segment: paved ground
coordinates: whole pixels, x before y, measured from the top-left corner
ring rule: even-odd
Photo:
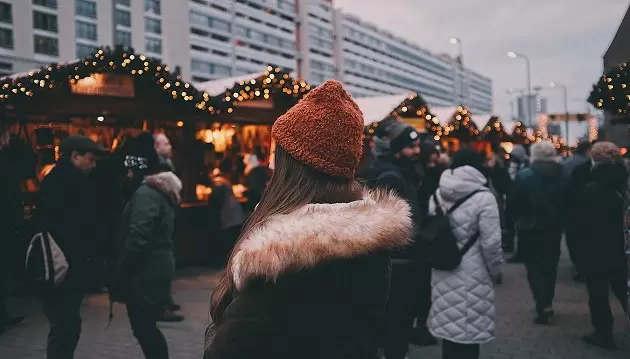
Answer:
[[[630,342],[628,326],[619,307],[615,305],[617,338],[622,347],[620,351],[606,351],[589,348],[581,342],[581,336],[590,330],[585,288],[570,281],[570,270],[567,260],[563,259],[561,266],[557,293],[556,308],[558,313],[557,324],[549,327],[539,327],[532,324],[532,305],[522,265],[507,265],[503,285],[498,288],[498,339],[482,348],[484,359],[626,359],[630,358]],[[202,274],[186,272],[175,285],[177,302],[183,305],[187,319],[184,323],[161,325],[170,345],[171,359],[200,359],[204,329],[208,321],[208,299],[217,277],[208,271]],[[106,331],[107,317],[107,301],[104,295],[90,297],[85,301],[83,309],[84,326],[81,339],[75,358],[80,359],[88,358],[127,359],[142,359],[142,355],[131,333],[123,307],[116,307],[112,325]],[[25,324],[0,336],[0,359],[43,359],[47,330],[47,325],[35,301],[30,299],[11,300],[11,308],[18,308],[29,318]],[[412,348],[409,359],[440,359],[439,347],[429,348]]]

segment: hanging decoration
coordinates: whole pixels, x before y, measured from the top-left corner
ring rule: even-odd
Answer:
[[[487,141],[494,143],[507,142],[510,136],[505,130],[500,118],[496,116],[492,116],[484,127],[482,131],[482,138]]]
[[[8,76],[0,80],[0,99],[4,102],[13,102],[34,97],[56,88],[70,89],[79,85],[82,80],[97,74],[112,74],[132,76],[135,80],[135,87],[140,88],[145,87],[158,88],[165,98],[169,98],[192,108],[193,100],[202,96],[192,85],[182,80],[181,76],[171,72],[168,66],[148,57],[134,53],[133,49],[118,47],[113,50],[107,47],[97,50],[94,54],[73,62],[53,64],[34,70],[25,73]]]
[[[382,121],[372,123],[365,128],[364,135],[368,137],[383,135],[378,128],[384,128],[389,121],[395,120],[408,122],[417,121],[423,126],[427,133],[431,135],[434,140],[439,140],[442,135],[443,130],[439,123],[439,119],[430,112],[427,102],[419,95],[415,93],[408,96],[405,100],[392,110],[389,116]]]
[[[622,63],[622,64],[606,72],[593,87],[589,97],[588,102],[598,109],[604,110],[616,115],[620,115],[624,116],[630,114],[630,78],[628,74],[628,63]]]
[[[287,109],[294,105],[313,88],[301,79],[292,78],[288,72],[284,72],[280,68],[276,68],[269,66],[262,76],[246,81],[242,81],[235,83],[233,87],[228,89],[221,95],[214,97],[204,92],[196,103],[196,107],[211,114],[232,113],[239,102],[250,100],[262,100],[273,99],[277,105]]]
[[[532,142],[530,137],[527,132],[527,128],[522,122],[518,121],[511,135],[512,141],[516,144],[529,144]]]
[[[463,141],[474,141],[480,139],[480,132],[476,125],[471,119],[472,115],[469,110],[462,106],[458,106],[449,123],[444,129],[444,134]]]

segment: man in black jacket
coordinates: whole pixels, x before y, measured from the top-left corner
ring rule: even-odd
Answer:
[[[42,182],[36,216],[37,225],[40,230],[49,232],[60,247],[68,262],[69,268],[64,282],[57,288],[43,297],[44,313],[50,324],[46,354],[47,359],[63,359],[72,358],[78,342],[81,330],[80,305],[90,282],[92,269],[91,258],[94,254],[92,249],[99,240],[100,231],[98,230],[99,218],[95,216],[94,201],[95,190],[88,179],[88,175],[96,165],[96,156],[105,150],[85,136],[70,136],[61,143],[60,150],[62,155],[55,166]]]
[[[17,232],[23,219],[23,208],[19,178],[13,169],[16,165],[10,158],[6,150],[9,145],[9,134],[6,132],[0,135],[0,244],[0,282],[0,334],[2,334],[6,328],[19,324],[23,321],[23,317],[13,317],[9,315],[6,306],[6,291],[7,282],[14,263],[11,258],[15,253],[17,236]]]
[[[418,319],[418,327],[424,332],[425,340],[413,339],[417,341],[434,342],[426,329],[426,320],[430,307],[430,280],[431,270],[424,259],[417,255],[422,252],[416,248],[421,244],[416,242],[412,246],[392,253],[392,275],[386,318],[385,358],[390,359],[404,359],[412,333],[413,322],[418,312],[422,312]],[[421,215],[418,189],[421,179],[416,170],[421,151],[419,134],[410,126],[398,121],[393,121],[386,130],[386,138],[376,138],[376,158],[362,175],[372,187],[392,189],[409,203],[416,227],[420,225]]]

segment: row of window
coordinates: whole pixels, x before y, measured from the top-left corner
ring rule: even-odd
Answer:
[[[80,21],[76,21],[75,28],[75,32],[76,38],[80,39],[84,39],[88,40],[97,41],[97,26],[94,24]]]
[[[294,17],[286,15],[282,13],[278,13],[272,9],[267,7],[264,5],[257,2],[244,0],[235,0],[235,2],[240,3],[246,5],[251,8],[262,11],[273,16],[277,16],[283,20],[292,22],[294,21]],[[290,13],[295,14],[295,6],[293,2],[285,0],[277,0],[277,7]]]
[[[266,43],[272,46],[281,48],[286,49],[294,50],[296,45],[295,46],[295,42],[284,39],[276,36],[267,34],[251,29],[243,27],[244,26],[237,25],[234,30],[235,34],[252,40]]]
[[[8,23],[12,23],[12,5],[7,3],[1,2],[0,3],[0,22]]]
[[[214,63],[193,58],[191,61],[191,65],[192,71],[206,74],[210,74],[217,75],[220,77],[227,77],[232,76],[232,68],[229,66]]]
[[[326,63],[315,60],[311,60],[310,65],[311,69],[315,70],[331,72],[333,73],[335,72],[335,68],[333,65],[327,64]]]
[[[57,16],[50,14],[37,11],[33,11],[33,25],[35,29],[43,30],[46,31],[56,33],[58,32],[58,23]]]
[[[75,9],[76,15],[78,15],[94,19],[96,19],[97,15],[97,11],[96,4],[94,1],[81,0],[76,0],[75,5]]]
[[[47,7],[52,9],[56,9],[57,7],[57,0],[32,0],[32,4],[44,7]]]
[[[321,50],[327,50],[332,52],[334,47],[334,45],[332,41],[330,41],[324,40],[314,36],[309,36],[309,45],[313,48]]]
[[[334,39],[334,35],[333,31],[317,25],[315,24],[310,24],[310,30],[312,34],[321,36],[327,39]]]

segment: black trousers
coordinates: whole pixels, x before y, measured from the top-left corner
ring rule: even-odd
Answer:
[[[393,263],[389,296],[386,311],[386,331],[384,349],[385,359],[404,359],[407,353],[409,341],[412,331],[414,319],[417,313],[419,280],[418,271],[417,266],[413,263]]]
[[[43,300],[43,311],[50,325],[50,330],[48,336],[46,354],[46,359],[72,359],[80,337],[81,331],[81,322],[80,309],[84,294],[81,290],[67,289],[57,289],[52,293],[45,296]]]
[[[557,271],[561,248],[561,230],[552,230],[548,231],[519,231],[519,238],[522,238],[523,252],[529,285],[536,303],[536,308],[538,315],[542,314],[544,309],[552,306],[555,295],[555,288],[557,276]]]
[[[417,264],[417,275],[415,276],[415,280],[418,285],[417,301],[416,305],[416,335],[424,335],[429,334],[426,324],[432,303],[431,296],[431,278],[432,270],[428,264]]]
[[[443,350],[442,357],[444,359],[478,359],[480,355],[480,344],[460,344],[448,341],[449,340],[443,340],[442,346]]]
[[[169,359],[167,341],[157,326],[157,320],[162,313],[163,309],[163,305],[157,305],[149,301],[139,293],[133,293],[126,304],[128,316],[134,336],[137,340],[146,359]]]
[[[586,278],[587,287],[589,298],[589,306],[591,321],[597,333],[603,335],[612,335],[613,323],[613,317],[611,311],[609,297],[609,291],[612,290],[613,294],[620,302],[626,313],[628,308],[627,285],[627,280],[625,272],[622,267],[620,271],[610,271],[606,273],[587,273]]]

